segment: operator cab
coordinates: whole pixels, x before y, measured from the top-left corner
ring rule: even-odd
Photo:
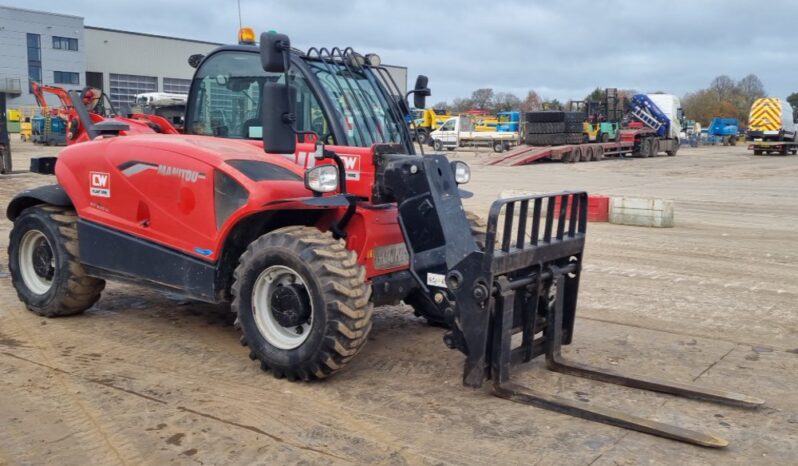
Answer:
[[[379,60],[354,62],[351,57],[363,57],[351,51],[312,49],[305,54],[292,48],[289,53],[290,66],[286,73],[264,71],[261,61],[260,49],[254,45],[222,46],[200,60],[194,77],[187,103],[185,133],[218,137],[259,141],[263,138],[262,113],[264,86],[269,83],[285,84],[287,79],[296,90],[293,111],[295,117],[294,128],[299,136],[299,142],[312,142],[313,132],[321,144],[341,146],[370,147],[375,144],[392,144],[401,146],[406,154],[413,154],[414,150],[405,121],[408,110],[399,90],[385,68],[379,66]],[[282,105],[267,100],[267,105]],[[193,57],[190,61],[198,62],[199,58]]]

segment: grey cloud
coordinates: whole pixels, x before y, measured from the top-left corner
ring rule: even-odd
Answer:
[[[793,23],[798,14],[798,2],[783,0],[754,3],[749,1],[687,0],[525,1],[517,0],[408,1],[242,0],[243,22],[259,31],[273,29],[288,33],[297,47],[304,48],[314,45],[350,45],[359,50],[380,53],[384,62],[408,66],[410,76],[421,73],[430,76],[434,102],[467,95],[480,86],[523,95],[531,88],[546,96],[562,99],[579,98],[596,86],[613,86],[647,91],[662,90],[680,95],[708,85],[715,76],[725,73],[737,79],[755,72],[771,94],[783,96],[797,90]],[[89,25],[223,42],[234,42],[239,23],[235,0],[202,0],[184,1],[120,0],[112,2],[74,0],[70,2],[32,1],[29,7],[84,16]]]

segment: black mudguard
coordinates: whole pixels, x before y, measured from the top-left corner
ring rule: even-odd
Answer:
[[[16,195],[12,200],[7,207],[6,214],[7,218],[13,222],[21,213],[25,209],[32,206],[40,204],[48,204],[61,207],[68,207],[73,206],[72,201],[63,189],[58,185],[47,185],[24,191]]]

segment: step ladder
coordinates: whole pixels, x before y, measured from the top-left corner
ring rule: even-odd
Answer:
[[[660,131],[658,130],[664,125],[658,120],[647,110],[641,106],[633,109],[632,115],[645,125],[655,131]]]

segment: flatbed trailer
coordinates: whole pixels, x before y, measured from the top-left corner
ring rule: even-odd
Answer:
[[[524,144],[516,147],[508,152],[495,157],[487,165],[512,166],[527,165],[543,159],[572,163],[586,161],[597,161],[612,157],[632,156],[649,157],[657,155],[661,152],[665,152],[670,156],[675,155],[679,147],[678,142],[673,140],[657,138],[655,132],[645,129],[621,130],[620,141],[614,142],[550,146],[532,146]]]
[[[752,150],[754,155],[767,155],[774,154],[785,155],[798,153],[798,142],[792,141],[749,141],[748,150]]]

